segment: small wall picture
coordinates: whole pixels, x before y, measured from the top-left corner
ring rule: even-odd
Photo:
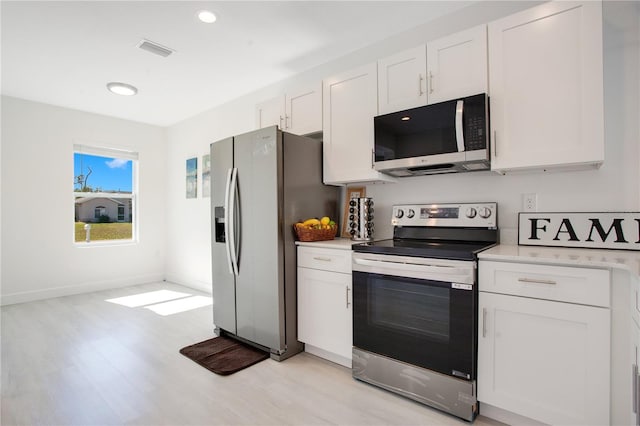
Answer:
[[[208,154],[203,156],[202,161],[202,194],[203,198],[210,198],[210,169],[211,167],[210,154]]]
[[[191,158],[186,160],[186,198],[197,198],[197,158]]]

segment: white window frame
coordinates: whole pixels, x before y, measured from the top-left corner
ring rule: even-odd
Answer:
[[[138,219],[139,217],[137,200],[139,191],[138,186],[139,157],[137,152],[121,149],[93,146],[81,144],[73,144],[73,154],[85,154],[110,158],[116,158],[132,160],[132,190],[131,194],[118,194],[102,192],[81,192],[75,191],[75,181],[73,184],[73,199],[74,217],[75,215],[75,201],[76,197],[92,198],[106,198],[131,199],[131,207],[129,213],[131,217],[132,229],[132,239],[127,239],[90,241],[88,244],[86,241],[75,241],[75,221],[72,222],[72,240],[77,247],[85,247],[108,246],[137,244],[139,240],[138,235]]]

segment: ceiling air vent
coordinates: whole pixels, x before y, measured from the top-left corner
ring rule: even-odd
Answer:
[[[175,51],[171,49],[149,40],[143,39],[137,46],[138,48],[163,57],[166,57],[172,54]]]

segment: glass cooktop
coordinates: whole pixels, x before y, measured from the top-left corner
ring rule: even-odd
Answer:
[[[431,241],[408,239],[388,239],[386,240],[370,241],[359,243],[354,243],[351,248],[357,252],[362,252],[380,254],[396,255],[443,259],[460,260],[475,260],[477,253],[496,244],[489,242],[480,242],[442,241]]]

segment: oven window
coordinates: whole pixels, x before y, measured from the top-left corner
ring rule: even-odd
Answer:
[[[390,282],[386,279],[372,278],[371,284],[369,320],[372,325],[409,336],[416,336],[445,343],[449,343],[450,329],[449,324],[450,312],[449,289],[402,282]]]

